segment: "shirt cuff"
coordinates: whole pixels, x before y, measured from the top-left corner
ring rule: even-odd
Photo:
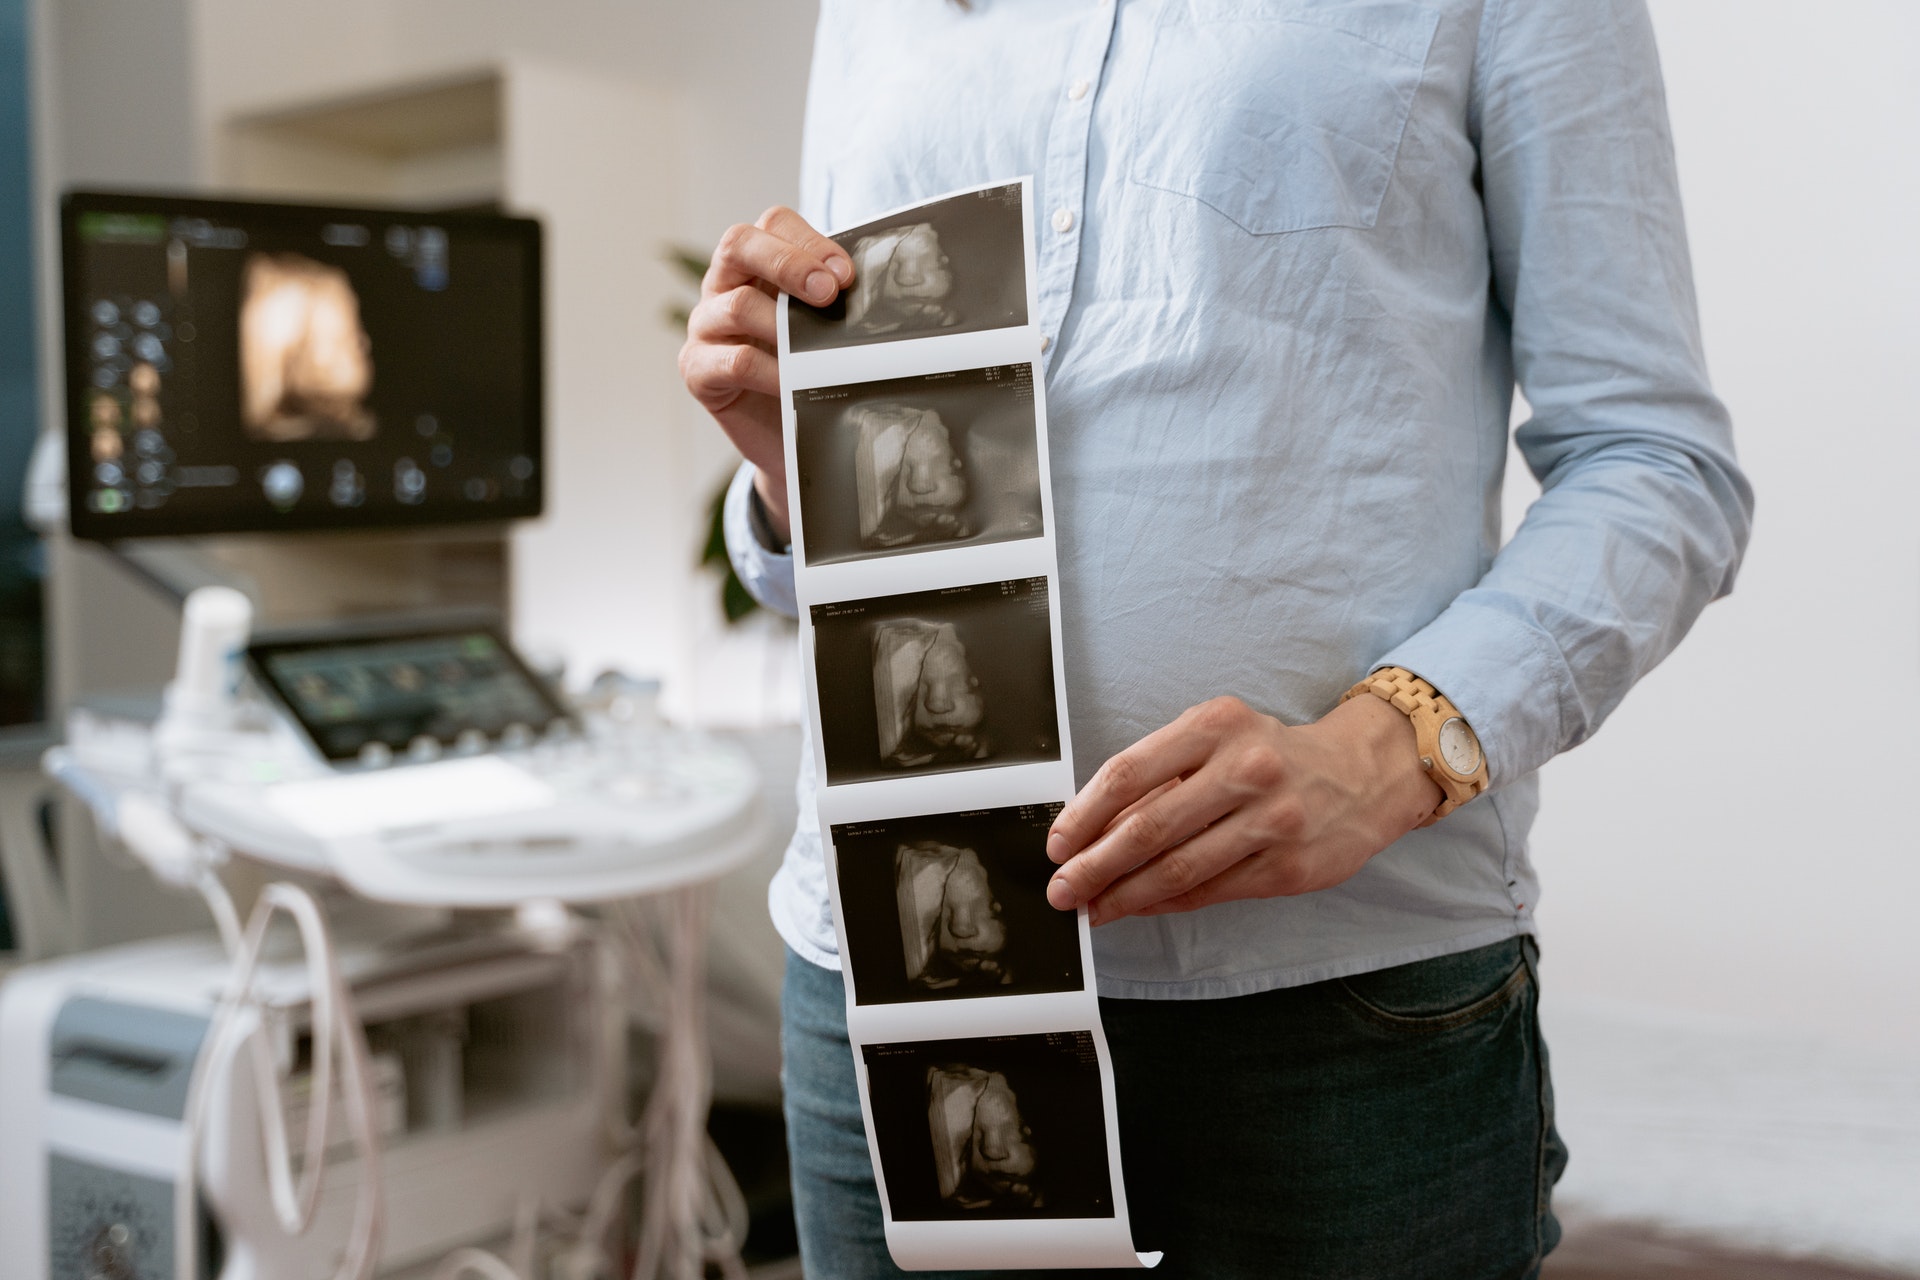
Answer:
[[[737,577],[748,592],[762,606],[787,616],[797,616],[792,549],[771,547],[770,531],[766,531],[764,513],[756,520],[752,509],[756,502],[753,486],[754,466],[743,463],[729,487],[723,509],[723,528],[729,556]]]
[[[1475,732],[1487,757],[1490,789],[1505,785],[1533,772],[1562,749],[1567,739],[1564,711],[1573,695],[1571,676],[1557,647],[1544,633],[1503,610],[1477,601],[1457,600],[1435,620],[1381,657],[1372,668],[1402,667],[1427,682],[1451,701]]]

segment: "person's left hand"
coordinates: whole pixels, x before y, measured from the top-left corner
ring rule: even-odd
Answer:
[[[1091,923],[1193,909],[1226,900],[1300,894],[1337,885],[1434,811],[1443,794],[1422,768],[1409,718],[1379,698],[1363,695],[1345,702],[1311,725],[1293,727],[1255,711],[1237,698],[1221,697],[1200,705],[1111,758],[1055,819],[1047,841],[1048,857],[1062,865],[1047,888],[1049,904],[1066,911],[1088,902]]]

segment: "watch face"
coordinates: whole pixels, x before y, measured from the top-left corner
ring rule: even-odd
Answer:
[[[1439,729],[1438,744],[1443,761],[1450,771],[1464,778],[1470,777],[1478,771],[1481,763],[1481,748],[1475,735],[1464,719],[1454,717],[1447,720]]]

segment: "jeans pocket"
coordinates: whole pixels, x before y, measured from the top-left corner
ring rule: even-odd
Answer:
[[[1175,0],[1157,31],[1133,131],[1137,149],[1128,175],[1135,185],[1191,197],[1258,235],[1325,227],[1371,228],[1378,216],[1439,19],[1432,8],[1391,0],[1355,4],[1308,0]]]
[[[1445,1031],[1469,1024],[1510,1004],[1528,985],[1530,978],[1519,938],[1472,950],[1338,979],[1334,985],[1350,1008],[1372,1023],[1394,1030],[1417,1033]]]

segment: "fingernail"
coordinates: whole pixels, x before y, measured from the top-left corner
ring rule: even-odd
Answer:
[[[1070,885],[1062,877],[1056,877],[1049,882],[1046,895],[1049,904],[1059,910],[1072,910],[1076,905],[1076,897]]]
[[[831,275],[825,271],[814,271],[808,277],[805,284],[806,296],[817,302],[823,303],[829,300],[836,290],[836,283]]]
[[[1046,854],[1050,860],[1056,863],[1062,863],[1068,859],[1068,843],[1065,837],[1057,833],[1049,834],[1046,844]]]
[[[854,273],[852,264],[850,260],[842,257],[835,256],[828,259],[828,264],[833,273],[843,286],[851,282]]]
[[[1103,923],[1108,914],[1098,905],[1089,905],[1088,916],[1090,926],[1097,926]]]

